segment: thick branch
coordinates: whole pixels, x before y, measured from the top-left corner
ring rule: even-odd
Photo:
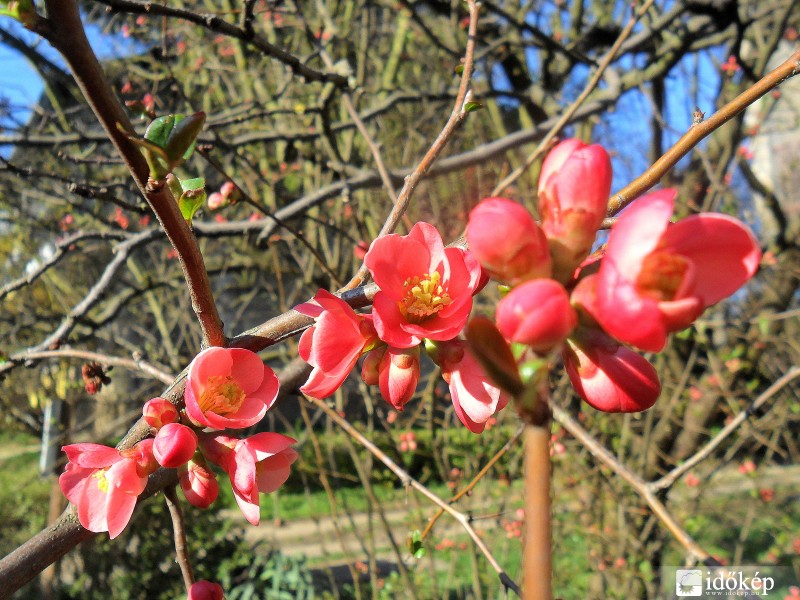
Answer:
[[[210,283],[198,245],[167,186],[148,186],[149,169],[145,158],[128,137],[128,132],[132,133],[133,129],[123,108],[107,83],[103,70],[86,37],[76,2],[72,0],[49,0],[45,3],[49,16],[42,24],[38,32],[50,42],[64,57],[91,108],[126,164],[137,185],[155,213],[171,242],[177,251],[191,297],[192,305],[202,328],[204,342],[208,345],[224,345],[225,341],[221,321],[214,302]]]

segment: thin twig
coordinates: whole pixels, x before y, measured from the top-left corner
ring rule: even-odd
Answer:
[[[495,197],[515,181],[537,160],[547,151],[555,138],[570,121],[576,112],[596,87],[605,71],[615,58],[624,41],[628,38],[639,19],[649,8],[655,0],[648,0],[633,14],[613,45],[602,59],[593,75],[588,82],[581,93],[563,114],[532,153],[528,156],[526,161],[496,185],[490,195]]]
[[[503,456],[507,453],[520,438],[524,430],[524,426],[520,426],[497,453],[484,465],[467,485],[451,498],[447,501],[451,504],[456,502],[465,495],[469,493],[497,462]],[[421,534],[421,538],[424,540],[430,532],[437,521],[445,512],[441,507],[429,520],[425,528]]]
[[[260,36],[255,35],[245,27],[238,27],[213,14],[196,13],[188,9],[150,2],[139,2],[131,0],[94,0],[96,3],[106,5],[109,11],[114,11],[137,14],[162,16],[180,19],[206,28],[210,30],[248,43],[265,55],[281,62],[291,69],[294,73],[309,81],[329,82],[340,88],[348,88],[347,78],[335,73],[327,73],[316,70],[308,66],[296,56],[270,43]]]
[[[774,382],[755,400],[735,417],[697,452],[684,462],[679,465],[659,479],[646,485],[651,491],[655,492],[669,487],[685,473],[710,456],[713,451],[732,433],[745,421],[749,418],[760,408],[777,394],[781,389],[800,376],[800,367],[792,367],[789,371]]]
[[[454,509],[450,504],[432,492],[393,461],[381,450],[322,400],[305,396],[306,400],[321,410],[351,437],[377,458],[407,487],[412,487],[454,518],[465,530],[478,548],[482,552],[505,586],[520,594],[520,588],[508,576],[494,557],[489,549],[470,523],[469,518],[463,513]]]
[[[127,359],[106,354],[69,348],[63,348],[57,350],[21,353],[20,358],[23,362],[27,360],[37,360],[51,358],[74,358],[89,361],[94,361],[105,365],[122,367],[134,371],[139,371],[166,384],[170,384],[175,380],[175,375],[162,370],[148,363],[140,358]]]
[[[551,401],[551,406],[554,418],[559,423],[588,450],[590,454],[603,463],[631,486],[650,507],[653,512],[676,539],[694,559],[709,566],[719,563],[699,546],[695,540],[680,526],[670,512],[649,487],[647,483],[629,469],[615,457],[595,438],[587,431],[566,411]]]
[[[609,199],[607,215],[613,216],[635,199],[658,183],[661,178],[682,158],[687,154],[703,139],[781,83],[800,73],[800,48],[798,48],[786,61],[724,106],[709,118],[699,123],[693,124],[685,134],[663,155],[641,175]]]
[[[187,592],[194,582],[194,578],[191,563],[188,554],[186,539],[185,525],[182,511],[176,493],[176,487],[173,485],[164,488],[164,496],[171,516],[173,528],[176,556],[176,560],[179,564]]]
[[[415,169],[406,177],[392,209],[377,237],[385,236],[393,231],[407,209],[413,194],[418,184],[427,173],[455,132],[466,118],[469,112],[467,105],[469,98],[468,92],[473,69],[473,61],[477,35],[477,26],[480,4],[474,0],[468,0],[469,16],[468,38],[465,51],[462,76],[453,109],[449,118],[442,130]],[[344,289],[352,289],[362,284],[367,276],[367,266],[363,265]]]

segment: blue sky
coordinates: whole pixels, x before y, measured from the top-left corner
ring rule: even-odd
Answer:
[[[25,120],[30,107],[37,101],[43,89],[43,82],[37,73],[24,56],[0,43],[0,98],[10,103],[14,116],[19,120]],[[98,56],[102,59],[121,56],[132,53],[137,49],[135,43],[118,35],[106,35],[98,26],[88,25],[87,30],[88,38]],[[0,27],[38,49],[51,60],[66,69],[60,55],[42,39],[28,31],[12,18],[0,17]]]

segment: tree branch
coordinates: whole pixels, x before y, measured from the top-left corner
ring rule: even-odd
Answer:
[[[87,39],[75,0],[46,0],[48,17],[37,30],[63,55],[86,99],[127,166],[137,185],[153,210],[178,254],[190,294],[193,308],[201,325],[204,343],[208,345],[224,345],[225,341],[222,325],[213,297],[210,283],[198,245],[176,202],[166,185],[156,186],[148,185],[149,167],[138,147],[127,137],[133,128],[123,108],[107,83],[103,70]]]

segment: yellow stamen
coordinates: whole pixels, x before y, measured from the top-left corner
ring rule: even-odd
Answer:
[[[428,319],[436,314],[452,302],[448,292],[440,285],[441,275],[437,272],[408,278],[403,284],[406,289],[406,294],[399,303],[399,310],[410,323],[418,323]]]
[[[214,376],[209,378],[199,400],[199,405],[203,413],[210,411],[220,415],[225,415],[237,412],[244,401],[246,396],[239,384],[230,376]]]
[[[687,259],[682,256],[662,251],[654,251],[643,260],[641,271],[637,279],[637,287],[640,293],[659,301],[669,301],[674,299],[683,282],[689,267]]]
[[[98,489],[104,493],[108,493],[109,483],[106,474],[107,469],[99,469],[92,474],[93,478],[97,479],[97,483]]]

